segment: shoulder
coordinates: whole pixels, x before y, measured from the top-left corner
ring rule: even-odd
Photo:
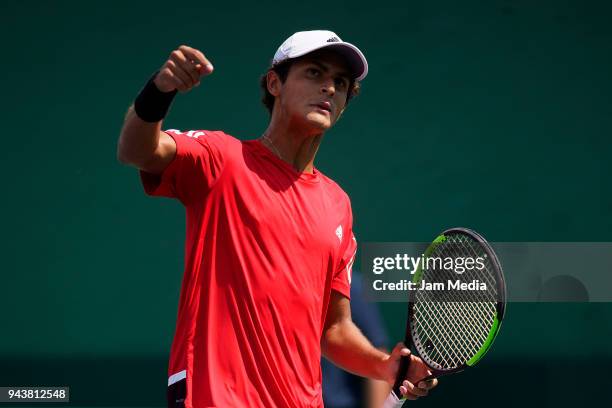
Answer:
[[[177,151],[181,152],[190,152],[195,155],[210,157],[215,157],[220,160],[224,160],[233,155],[233,152],[240,151],[242,142],[238,139],[221,130],[205,130],[201,129],[195,130],[189,130],[167,129],[164,132],[173,138],[177,145]]]
[[[236,138],[228,134],[221,130],[205,130],[201,129],[197,130],[188,130],[168,129],[164,131],[171,136],[182,138],[190,138],[197,141],[201,144],[229,144],[227,145],[236,144],[240,144],[240,141]]]
[[[344,203],[350,208],[351,203],[349,195],[346,192],[339,184],[329,177],[323,173],[319,171],[319,173],[321,180],[329,194],[336,200]]]

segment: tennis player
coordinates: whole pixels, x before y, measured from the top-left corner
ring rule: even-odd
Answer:
[[[313,165],[325,132],[335,124],[369,70],[363,52],[330,31],[307,31],[293,34],[279,47],[262,82],[265,105],[270,113],[270,123],[261,137],[243,142],[220,130],[162,131],[162,122],[177,91],[186,92],[200,85],[201,78],[213,73],[213,65],[200,50],[180,45],[146,84],[129,109],[118,141],[118,159],[139,169],[146,194],[179,199],[186,209],[185,268],[169,365],[168,407],[259,407],[263,408],[322,407],[320,354],[345,369],[362,376],[394,382],[400,358],[411,352],[399,343],[389,355],[373,347],[351,320],[350,301],[351,270],[357,246],[352,230],[353,219],[348,195]],[[417,399],[437,384],[436,380],[412,384],[430,373],[420,359],[410,356],[413,361],[402,390],[408,399]]]

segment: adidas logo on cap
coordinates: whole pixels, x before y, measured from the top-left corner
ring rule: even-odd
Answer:
[[[327,47],[333,47],[332,49],[337,52],[341,52],[345,58],[349,69],[353,78],[358,81],[363,80],[367,74],[368,70],[368,64],[363,54],[357,47],[352,44],[344,42],[336,33],[328,30],[312,30],[307,31],[296,32],[284,41],[278,48],[271,62],[272,67],[277,65],[284,61],[300,57],[317,50]]]

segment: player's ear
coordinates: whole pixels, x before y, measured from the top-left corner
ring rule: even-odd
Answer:
[[[279,96],[281,87],[282,87],[282,83],[279,76],[278,75],[274,70],[269,70],[266,75],[267,88],[269,93],[274,96]]]

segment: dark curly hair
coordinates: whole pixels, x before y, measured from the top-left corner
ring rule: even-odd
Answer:
[[[281,63],[271,67],[266,73],[261,76],[260,80],[260,84],[263,94],[261,101],[268,111],[271,116],[272,114],[275,98],[268,90],[267,85],[267,74],[270,70],[276,72],[283,84],[286,81],[290,68],[298,59],[289,59]],[[346,103],[345,107],[352,98],[358,95],[361,88],[360,83],[354,79],[351,79],[349,84]]]

